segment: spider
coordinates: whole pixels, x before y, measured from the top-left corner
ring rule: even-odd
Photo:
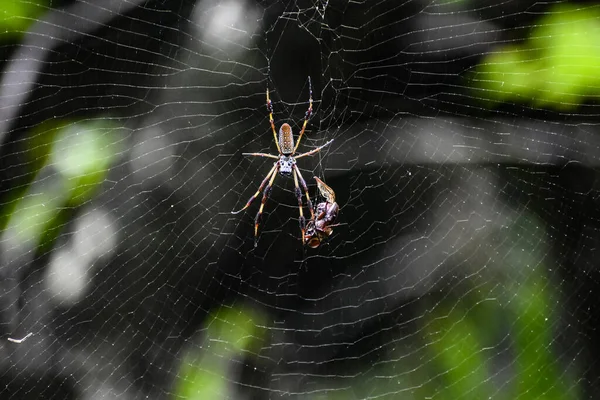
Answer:
[[[286,177],[293,176],[295,187],[295,195],[298,201],[299,213],[299,223],[302,234],[301,238],[305,237],[306,220],[303,214],[302,195],[299,185],[299,180],[305,193],[308,207],[311,213],[311,220],[314,220],[314,212],[306,183],[300,172],[296,164],[297,159],[315,154],[333,142],[333,139],[321,146],[309,151],[296,156],[295,154],[305,130],[313,109],[313,103],[311,81],[309,76],[308,80],[309,88],[309,106],[306,112],[304,121],[296,143],[294,145],[294,139],[291,126],[287,123],[282,124],[277,135],[273,118],[273,109],[269,94],[268,87],[266,93],[266,104],[269,115],[269,120],[273,134],[274,139],[279,155],[263,153],[241,153],[245,156],[253,156],[271,158],[277,160],[271,169],[263,180],[255,194],[251,197],[243,208],[238,211],[232,211],[232,214],[238,214],[250,206],[264,188],[264,191],[260,207],[255,218],[255,227],[254,232],[255,240],[254,244],[256,248],[257,242],[258,229],[265,204],[270,194],[275,178],[278,173],[282,176]]]

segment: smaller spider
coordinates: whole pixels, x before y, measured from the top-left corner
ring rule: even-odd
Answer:
[[[256,248],[257,242],[258,229],[265,204],[270,194],[275,178],[278,173],[283,176],[293,176],[295,187],[295,195],[298,201],[299,211],[300,216],[299,221],[302,234],[301,239],[305,237],[306,220],[303,214],[302,194],[298,182],[299,180],[305,192],[307,201],[307,205],[311,213],[311,220],[314,220],[314,212],[306,183],[301,174],[299,169],[296,164],[297,159],[315,154],[325,147],[332,143],[333,139],[321,146],[307,152],[295,156],[297,148],[304,133],[309,119],[312,114],[312,107],[313,103],[311,81],[309,76],[308,80],[309,86],[309,107],[305,114],[304,122],[295,145],[291,126],[287,123],[282,124],[277,135],[273,118],[273,109],[269,94],[268,87],[266,93],[267,109],[269,113],[269,119],[275,142],[279,155],[263,153],[241,153],[245,156],[254,156],[270,158],[277,160],[262,182],[255,194],[251,197],[243,208],[238,211],[232,211],[232,214],[238,214],[250,206],[264,188],[264,192],[259,210],[255,218],[255,227],[254,231],[255,239],[254,243]]]

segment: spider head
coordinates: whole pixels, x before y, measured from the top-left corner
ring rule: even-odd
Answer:
[[[293,167],[295,163],[294,159],[290,156],[281,156],[279,161],[280,165],[279,173],[284,176],[290,176],[292,173]]]
[[[293,153],[294,147],[294,140],[291,126],[287,123],[283,123],[279,130],[279,135],[278,139],[281,151],[285,155],[289,155]]]

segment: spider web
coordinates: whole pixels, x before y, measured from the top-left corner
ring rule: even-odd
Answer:
[[[597,271],[594,254],[599,240],[596,171],[600,157],[597,127],[597,62],[598,6],[537,3],[421,2],[267,1],[13,1],[1,18],[0,124],[2,235],[0,242],[0,393],[2,398],[155,399],[594,399],[597,392]],[[332,235],[317,250],[302,246],[293,179],[277,175],[259,227],[258,245],[254,248],[254,220],[262,195],[244,212],[233,216],[256,190],[273,164],[269,159],[242,156],[243,152],[276,153],[266,107],[266,88],[270,89],[276,127],[289,122],[297,138],[308,106],[310,75],[315,108],[298,151],[306,152],[334,139],[330,147],[297,161],[314,205],[321,201],[313,175],[332,186],[341,209]]]

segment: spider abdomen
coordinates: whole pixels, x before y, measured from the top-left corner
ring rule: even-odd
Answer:
[[[291,155],[294,150],[294,142],[292,130],[290,124],[285,123],[280,127],[279,134],[279,144],[281,149],[281,153],[285,155]]]
[[[291,156],[281,156],[280,159],[280,167],[279,172],[280,174],[285,176],[289,176],[292,174],[293,166],[295,165],[295,161],[293,157]]]

